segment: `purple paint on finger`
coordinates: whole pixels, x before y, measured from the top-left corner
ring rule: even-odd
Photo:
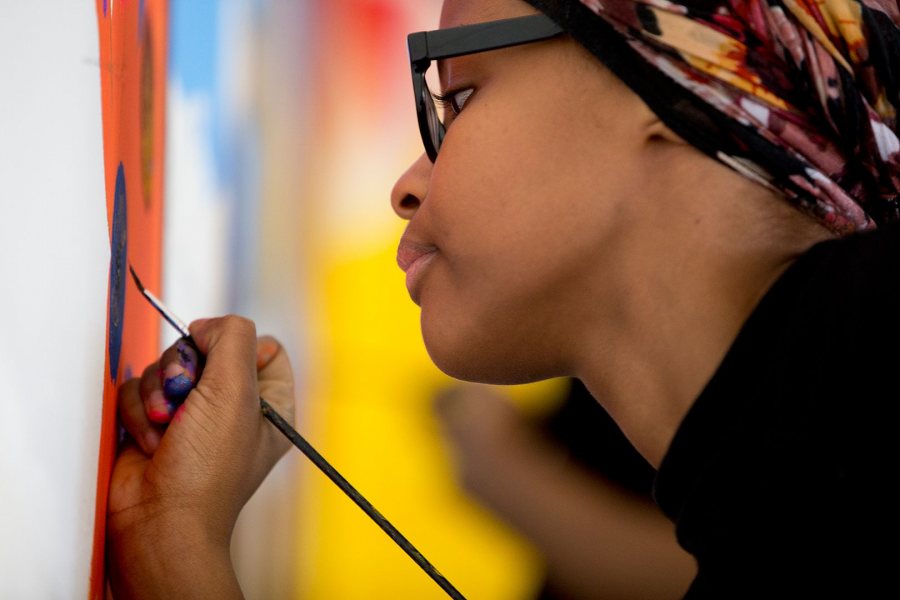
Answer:
[[[197,382],[198,364],[198,355],[195,349],[182,339],[176,344],[177,362],[169,364],[164,371],[163,391],[167,399],[172,402],[178,404],[184,401]]]
[[[185,371],[192,380],[196,381],[197,377],[199,358],[197,350],[189,343],[183,340],[179,340],[175,347],[178,354],[178,361],[181,366],[184,367]]]
[[[164,393],[169,400],[176,402],[182,402],[187,396],[193,388],[193,381],[183,373],[176,376],[166,379],[163,386]]]

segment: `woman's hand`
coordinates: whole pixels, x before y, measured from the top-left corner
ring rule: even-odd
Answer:
[[[201,374],[200,359],[189,345],[181,340],[164,352],[159,362],[148,366],[141,378],[125,382],[119,392],[119,415],[129,435],[114,466],[108,505],[108,532],[111,580],[117,597],[227,597],[240,595],[229,558],[230,535],[241,508],[290,445],[260,413],[259,396],[263,397],[291,423],[293,419],[293,382],[289,360],[280,345],[270,337],[257,338],[254,323],[239,317],[231,316],[194,322],[189,329],[205,360]],[[184,403],[172,411],[183,397]]]

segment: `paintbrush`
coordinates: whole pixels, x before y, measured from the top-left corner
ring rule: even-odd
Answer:
[[[267,402],[260,396],[261,413],[281,432],[352,500],[405,552],[452,598],[459,600],[465,600],[462,594],[383,516],[323,457]],[[203,356],[193,339],[187,326],[164,306],[161,300],[143,286],[133,267],[129,265],[130,272],[140,292],[162,316],[170,324],[180,333],[185,341],[193,346],[199,356]]]

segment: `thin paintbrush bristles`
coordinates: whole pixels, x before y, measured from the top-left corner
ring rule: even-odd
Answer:
[[[145,293],[145,289],[143,285],[137,275],[135,270],[129,262],[129,269],[134,280],[141,293],[143,294]]]
[[[129,264],[130,271],[135,282],[141,293],[162,316],[168,322],[185,338],[191,338],[189,328],[185,324],[172,313],[166,309],[161,300],[149,291],[145,289],[131,264]]]

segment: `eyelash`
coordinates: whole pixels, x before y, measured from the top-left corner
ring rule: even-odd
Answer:
[[[459,115],[462,111],[462,108],[457,108],[454,98],[461,93],[469,91],[470,93],[464,102],[468,102],[471,96],[472,88],[463,88],[455,90],[451,90],[443,94],[431,93],[437,105],[444,109],[449,108],[455,115]]]

